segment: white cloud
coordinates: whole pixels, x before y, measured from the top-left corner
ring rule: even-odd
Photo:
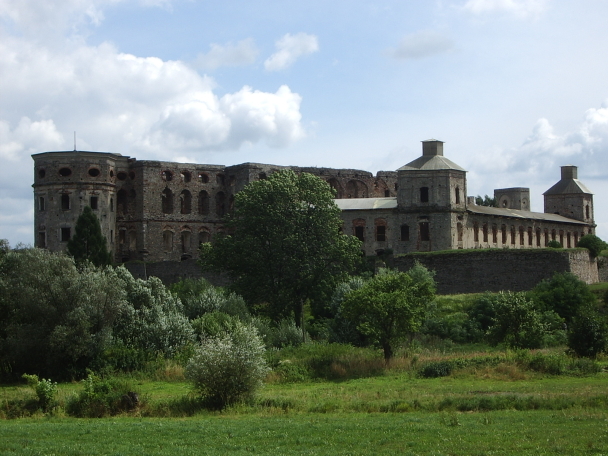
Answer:
[[[259,52],[252,38],[247,39],[239,41],[236,44],[230,43],[223,45],[216,44],[214,43],[210,45],[210,51],[205,54],[199,54],[195,62],[195,66],[204,70],[212,70],[224,66],[239,66],[253,64]]]
[[[402,39],[397,48],[389,50],[389,54],[393,57],[400,59],[415,59],[422,58],[448,51],[453,47],[452,41],[448,38],[434,31],[421,31],[406,36]]]
[[[264,64],[266,70],[271,71],[277,71],[285,69],[292,65],[299,57],[319,51],[318,40],[316,36],[303,33],[292,35],[288,33],[278,40],[275,44],[277,51],[268,58]]]
[[[521,18],[526,18],[532,16],[536,16],[546,10],[549,0],[468,0],[464,6],[465,9],[477,15],[487,13],[496,13],[505,12]]]

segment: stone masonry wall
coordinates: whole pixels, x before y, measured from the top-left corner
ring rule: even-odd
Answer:
[[[438,287],[438,293],[443,294],[471,293],[489,291],[495,292],[503,290],[518,291],[526,291],[531,289],[542,280],[549,278],[556,272],[570,272],[587,283],[598,283],[598,270],[596,260],[590,258],[587,249],[578,249],[556,250],[548,249],[518,250],[496,249],[497,250],[459,251],[424,254],[409,254],[394,258],[394,264],[397,269],[405,271],[412,267],[416,260],[436,273],[435,277]]]

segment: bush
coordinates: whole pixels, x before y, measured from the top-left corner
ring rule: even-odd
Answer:
[[[137,408],[140,404],[139,394],[134,389],[129,381],[122,379],[115,378],[103,379],[89,372],[87,379],[83,380],[84,388],[82,392],[68,400],[66,407],[66,411],[69,415],[77,417],[100,418],[106,416],[113,416],[125,411],[129,411]]]
[[[580,238],[578,242],[577,247],[586,248],[589,250],[591,256],[595,258],[600,254],[602,250],[606,249],[608,246],[606,243],[597,236],[592,234],[587,234]]]
[[[448,361],[438,361],[429,363],[422,367],[419,372],[420,376],[424,378],[432,378],[449,376],[452,372],[454,366]]]
[[[547,247],[555,249],[559,249],[563,248],[562,244],[558,241],[556,240],[552,240],[548,242]]]
[[[264,345],[254,326],[237,323],[232,331],[223,333],[217,336],[203,340],[188,364],[186,370],[186,378],[192,382],[194,389],[206,402],[210,407],[223,408],[238,401],[250,399],[262,385],[263,380],[269,371],[264,358],[265,350]]]
[[[40,407],[45,412],[49,410],[53,404],[57,391],[57,383],[53,382],[49,379],[45,379],[39,380],[38,375],[33,375],[23,374],[22,378],[26,380],[29,386],[33,389],[37,396]]]
[[[603,317],[594,313],[591,313],[586,315],[578,316],[571,325],[568,335],[568,346],[577,356],[584,357],[595,357],[599,354],[606,351],[608,347],[608,327],[603,319]]]

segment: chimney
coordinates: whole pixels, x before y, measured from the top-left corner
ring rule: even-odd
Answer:
[[[577,166],[570,165],[566,165],[561,167],[561,179],[578,179],[578,177]]]

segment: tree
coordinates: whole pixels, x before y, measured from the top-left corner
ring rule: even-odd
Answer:
[[[73,256],[76,262],[80,263],[86,260],[90,261],[96,266],[103,266],[112,264],[112,254],[107,250],[106,239],[102,234],[99,221],[90,207],[86,206],[83,212],[77,220],[75,227],[75,235],[68,241],[67,248],[68,253]]]
[[[476,205],[481,206],[497,207],[497,202],[495,197],[490,197],[486,194],[483,198],[479,195],[475,196],[475,201]]]
[[[588,234],[580,238],[578,242],[577,247],[586,248],[589,250],[591,256],[595,258],[604,250],[608,248],[607,244],[597,236],[592,234]]]
[[[235,196],[234,211],[228,218],[226,224],[227,235],[218,236],[214,244],[203,244],[200,249],[200,262],[204,270],[227,272],[233,282],[232,287],[251,307],[262,305],[275,322],[295,314],[296,324],[300,325],[304,303],[310,301],[314,315],[323,315],[326,311],[323,306],[327,303],[336,285],[355,269],[361,260],[360,241],[355,237],[340,233],[342,222],[339,209],[333,200],[334,192],[326,182],[308,173],[295,174],[291,169],[274,173],[266,179],[253,182]]]
[[[432,277],[423,266],[418,265],[406,273],[387,270],[383,270],[359,288],[352,291],[347,294],[342,304],[342,311],[344,316],[354,322],[361,333],[370,337],[383,349],[385,361],[392,359],[396,344],[418,330],[422,324],[428,303],[433,299],[435,291],[435,285]],[[423,276],[421,269],[427,271],[425,280],[412,278]]]
[[[606,324],[605,317],[595,312],[590,312],[586,314],[577,316],[571,325],[568,335],[568,347],[580,357],[595,357],[599,354],[606,351],[608,347],[608,325]]]
[[[592,306],[596,301],[595,295],[590,290],[587,284],[579,279],[571,273],[567,272],[563,273],[555,273],[551,279],[547,279],[541,282],[532,290],[531,295],[542,311],[554,311],[561,317],[565,319],[568,324],[585,309]]]

